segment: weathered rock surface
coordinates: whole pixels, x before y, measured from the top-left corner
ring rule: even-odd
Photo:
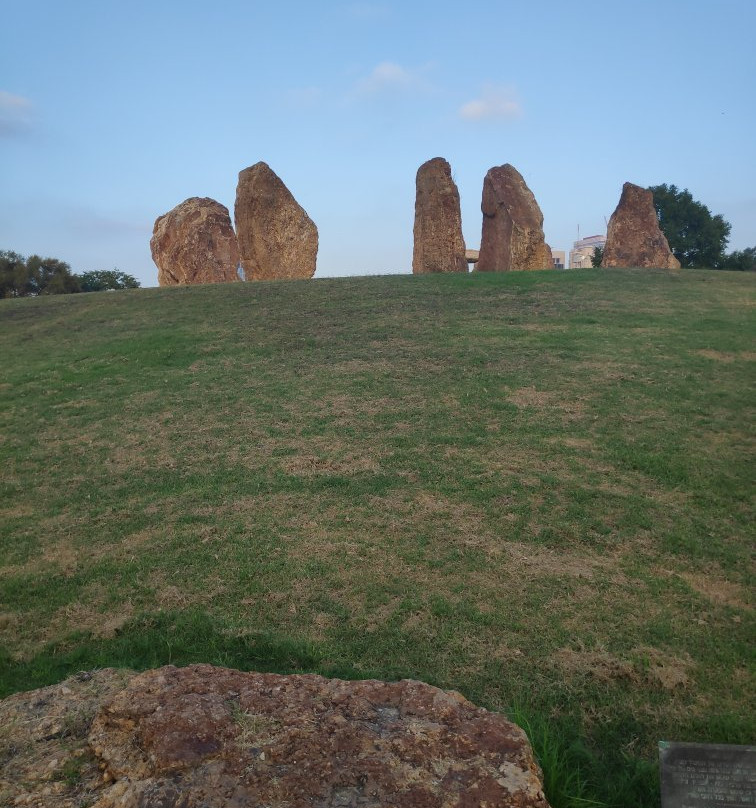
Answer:
[[[517,170],[509,164],[489,169],[484,180],[481,208],[483,219],[480,253],[475,271],[496,271],[549,269],[553,267],[551,251],[545,241],[543,229],[543,216],[534,196]]]
[[[319,677],[248,673],[202,665],[180,669],[169,667],[136,675],[112,670],[78,675],[55,687],[12,696],[0,703],[0,725],[4,728],[0,782],[0,804],[69,807],[85,801],[94,808],[217,808],[266,805],[272,808],[345,808],[395,806],[418,808],[472,808],[478,806],[549,808],[542,793],[539,772],[524,733],[502,716],[477,707],[457,694],[413,681],[390,683],[375,681],[346,682]]]
[[[468,272],[468,267],[465,255],[465,246],[462,229],[459,191],[453,179],[449,163],[440,156],[425,162],[418,170],[416,178],[416,194],[414,231],[413,274],[456,272]]]
[[[308,279],[315,273],[318,247],[318,231],[316,226],[282,181],[265,162],[258,163],[239,172],[234,215],[241,260],[247,280]]]
[[[153,259],[158,268],[158,280],[160,286],[238,281],[239,252],[228,209],[213,199],[193,197],[186,200],[156,220],[150,244]]]
[[[80,673],[59,684],[29,692],[14,694],[0,701],[0,806],[33,806],[37,808],[78,808],[82,805],[92,805],[96,798],[107,786],[97,760],[92,752],[87,740],[93,718],[102,705],[118,693],[135,674],[129,671],[106,669],[90,673]]]
[[[666,238],[660,228],[653,201],[652,191],[628,182],[624,184],[619,203],[608,223],[607,239],[603,254],[601,267],[654,268],[679,269],[680,264],[671,251]]]

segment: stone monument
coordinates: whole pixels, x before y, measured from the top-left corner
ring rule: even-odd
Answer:
[[[484,181],[481,207],[483,215],[483,222],[480,251],[476,269],[481,272],[518,270],[551,269],[553,265],[550,248],[545,242],[543,227],[543,216],[533,194],[518,171],[510,163],[489,169]]]
[[[193,197],[186,200],[156,220],[150,244],[153,259],[158,268],[158,281],[160,286],[238,281],[239,252],[228,209],[214,199]]]
[[[618,267],[680,269],[680,264],[671,251],[666,238],[660,228],[654,204],[652,191],[627,182],[623,186],[620,200],[608,223],[607,239],[604,248],[601,266],[605,268]]]
[[[414,233],[413,274],[468,272],[461,219],[459,191],[452,177],[450,165],[445,159],[438,157],[425,162],[418,170],[416,178],[416,192]]]
[[[306,211],[298,204],[287,187],[265,162],[258,163],[240,172],[236,195],[234,215],[241,261],[247,280],[309,279],[315,274],[318,246],[318,230]]]

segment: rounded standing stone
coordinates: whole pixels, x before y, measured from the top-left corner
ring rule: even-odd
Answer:
[[[238,281],[239,252],[228,209],[217,201],[207,198],[192,197],[181,203],[155,221],[150,247],[153,259],[158,268],[158,281],[160,286],[227,282]]]

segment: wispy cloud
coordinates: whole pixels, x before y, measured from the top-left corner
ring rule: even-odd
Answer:
[[[513,120],[519,118],[523,114],[522,106],[513,87],[507,86],[487,85],[483,90],[480,97],[467,102],[459,108],[458,113],[462,119],[470,121],[501,120]]]
[[[406,68],[394,62],[386,61],[378,64],[369,75],[358,82],[357,91],[361,94],[369,94],[387,91],[427,90],[431,87],[425,76],[428,68],[420,68],[412,69]]]
[[[0,137],[9,137],[21,135],[31,130],[33,113],[33,104],[27,99],[0,89]]]

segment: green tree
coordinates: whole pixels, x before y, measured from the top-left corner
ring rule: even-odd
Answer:
[[[13,251],[0,251],[0,298],[20,297],[25,295],[28,283],[28,274],[25,257]]]
[[[600,268],[603,258],[603,247],[598,246],[594,248],[593,256],[592,254],[591,258],[592,268]]]
[[[99,270],[82,273],[78,276],[81,289],[82,292],[88,292],[112,290],[131,288],[139,288],[140,284],[134,277],[118,270],[118,268],[113,270]]]
[[[725,256],[722,266],[723,269],[728,269],[744,271],[756,271],[756,246],[739,251],[734,251]]]
[[[79,278],[72,273],[68,264],[57,259],[51,258],[42,258],[36,255],[32,255],[27,259],[26,264],[28,278],[27,285],[27,295],[38,295],[64,294],[80,292]]]
[[[725,251],[731,227],[721,215],[712,215],[708,208],[700,202],[695,201],[688,190],[680,190],[674,185],[663,184],[651,187],[659,223],[673,253],[683,267],[694,268],[719,268],[725,257]]]

